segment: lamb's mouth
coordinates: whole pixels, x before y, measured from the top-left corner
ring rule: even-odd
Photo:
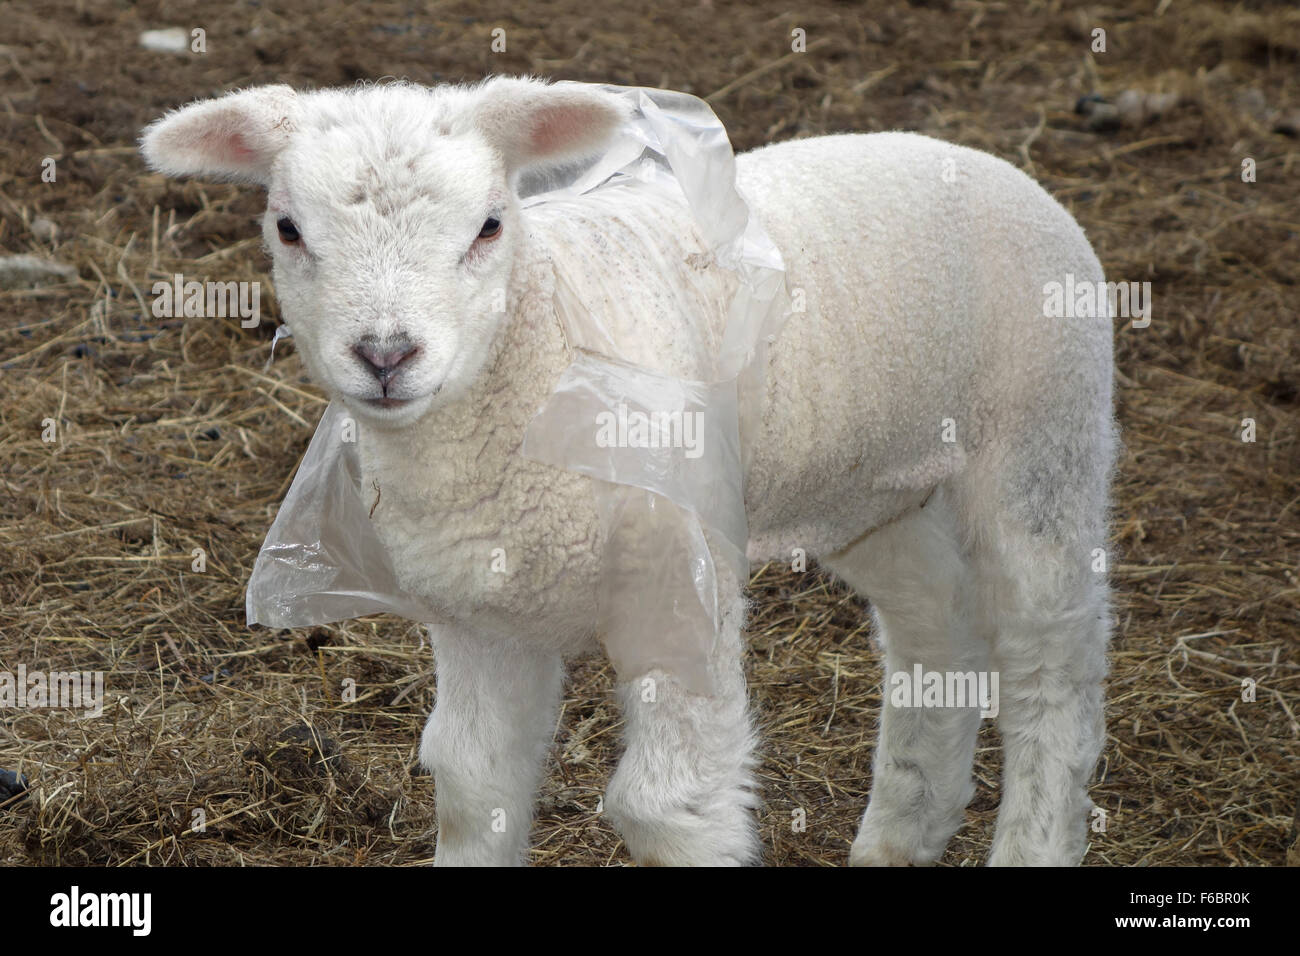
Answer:
[[[422,400],[431,399],[441,391],[441,383],[428,393],[406,397],[397,397],[385,394],[380,396],[368,396],[359,398],[366,406],[378,410],[396,410],[415,405]]]

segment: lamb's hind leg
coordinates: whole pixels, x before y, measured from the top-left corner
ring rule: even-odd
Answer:
[[[1004,524],[995,543],[997,552],[989,558],[983,586],[996,629],[993,645],[994,662],[1000,673],[1001,712],[998,721],[1004,749],[1003,791],[989,865],[1077,865],[1084,854],[1087,840],[1088,786],[1104,739],[1103,686],[1106,647],[1111,626],[1107,586],[1089,542],[1063,544],[1047,535],[1030,533]]]
[[[923,672],[971,674],[986,669],[987,643],[976,627],[972,575],[959,538],[957,517],[943,488],[922,508],[903,517],[842,552],[823,559],[823,563],[872,602],[885,654],[886,679],[869,803],[849,857],[852,865],[901,865],[935,863],[962,822],[974,789],[971,773],[980,715],[979,706],[894,706],[891,678],[900,672],[910,683],[919,664]]]

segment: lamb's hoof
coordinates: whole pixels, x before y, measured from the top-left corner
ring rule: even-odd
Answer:
[[[855,840],[851,848],[848,865],[858,867],[912,866],[917,865],[910,856],[900,849],[880,842]]]
[[[624,840],[629,852],[639,866],[739,866],[757,864],[760,858],[760,846],[752,813],[744,805],[703,809],[684,807],[658,807],[653,811],[639,812],[610,799],[607,794],[606,814]]]

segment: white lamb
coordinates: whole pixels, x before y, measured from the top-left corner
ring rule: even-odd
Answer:
[[[268,188],[264,231],[282,309],[310,375],[361,423],[362,486],[383,488],[373,520],[406,589],[442,611],[431,625],[439,689],[420,752],[436,779],[439,864],[516,864],[526,859],[533,800],[554,729],[565,657],[593,652],[602,538],[590,480],[521,456],[523,431],[571,359],[551,302],[557,281],[581,282],[574,268],[613,270],[625,287],[628,322],[644,324],[645,355],[672,347],[663,286],[680,280],[645,267],[665,250],[691,263],[707,249],[686,210],[611,199],[521,208],[515,192],[519,175],[598,153],[625,117],[620,100],[594,87],[497,77],[474,87],[373,86],[299,94],[284,85],[253,89],[176,110],[146,130],[142,150],[153,167],[171,175],[224,176]],[[1046,285],[1103,281],[1100,264],[1073,218],[1031,179],[998,158],[909,133],[829,136],[774,145],[738,157],[738,186],[785,257],[788,285],[806,298],[769,350],[762,412],[744,485],[752,561],[785,560],[800,547],[872,601],[888,672],[997,672],[1005,772],[990,864],[1077,864],[1086,850],[1089,780],[1103,740],[1103,681],[1110,620],[1104,554],[1108,481],[1116,444],[1112,413],[1112,329],[1104,303],[1093,318],[1044,318]],[[639,674],[618,674],[627,746],[603,805],[638,863],[723,864],[758,860],[753,739],[742,660],[743,582],[726,579],[724,628],[710,663],[716,693],[697,696],[663,673],[653,702],[641,700]],[[933,863],[964,819],[980,715],[976,707],[899,707],[885,699],[868,806],[849,858],[853,864]],[[670,290],[724,321],[726,282]],[[511,574],[491,573],[494,548],[511,556]],[[493,290],[507,289],[504,311],[492,307]]]

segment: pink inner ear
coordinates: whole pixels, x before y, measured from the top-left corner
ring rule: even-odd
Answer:
[[[256,153],[246,142],[242,134],[235,132],[223,138],[218,144],[224,159],[234,165],[245,166],[252,164],[256,158]]]
[[[571,148],[575,143],[584,139],[588,132],[584,126],[584,120],[589,119],[587,111],[579,107],[564,106],[546,109],[540,112],[535,118],[530,137],[533,155],[545,156]]]

